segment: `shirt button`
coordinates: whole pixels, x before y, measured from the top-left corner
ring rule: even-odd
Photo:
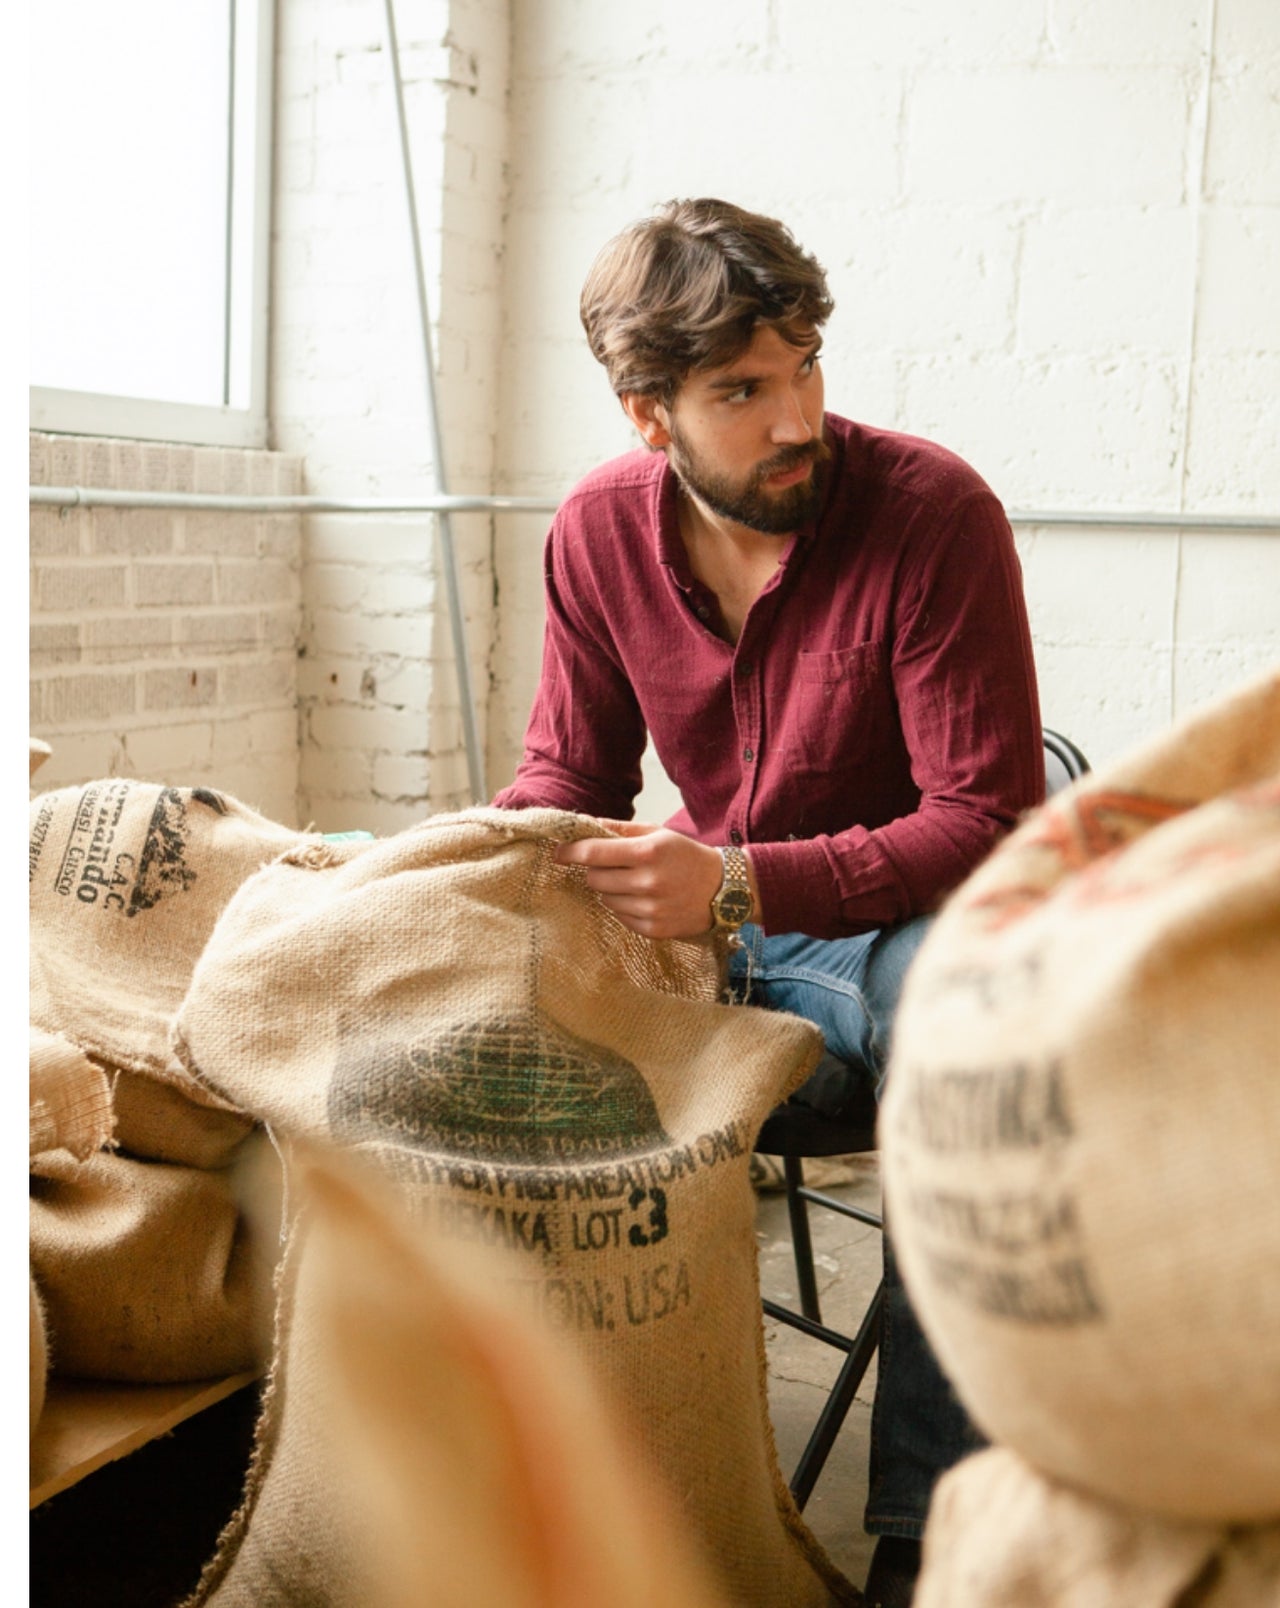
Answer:
[[[753,673],[754,667],[750,661],[744,661],[738,665],[738,672],[739,676],[744,678],[748,677]]]
[[[709,615],[709,608],[705,605],[699,605],[696,610],[698,617],[703,620],[707,619]]]
[[[753,748],[749,747],[744,748],[742,756],[744,761],[748,763],[752,762],[755,756]]]
[[[729,838],[731,843],[736,846],[741,844],[743,840],[743,834],[737,829],[731,829],[729,833]]]

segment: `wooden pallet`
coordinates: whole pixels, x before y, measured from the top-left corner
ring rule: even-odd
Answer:
[[[44,1408],[30,1447],[30,1505],[32,1509],[112,1461],[130,1453],[261,1377],[257,1369],[219,1379],[163,1384],[117,1384],[98,1382],[50,1379]]]

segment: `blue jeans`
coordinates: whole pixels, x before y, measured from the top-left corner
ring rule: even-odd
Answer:
[[[729,968],[736,999],[790,1012],[815,1022],[823,1031],[828,1051],[848,1064],[850,1080],[870,1080],[879,1099],[885,1076],[896,1007],[906,973],[931,920],[923,916],[902,925],[846,939],[820,940],[796,933],[767,937],[754,924],[742,928],[743,948],[734,951]],[[951,1465],[984,1444],[941,1371],[909,1303],[888,1233],[883,1237],[884,1298],[876,1393],[872,1412],[869,1488],[864,1524],[869,1533],[920,1538],[935,1482]],[[793,1096],[836,1114],[838,1085],[814,1078]]]

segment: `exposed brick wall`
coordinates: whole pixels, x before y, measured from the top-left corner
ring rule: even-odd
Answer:
[[[111,775],[220,788],[285,824],[298,824],[297,658],[300,620],[300,521],[298,516],[132,509],[32,508],[30,531],[30,731],[54,750],[35,779],[42,790]],[[146,490],[295,494],[300,490],[300,460],[284,454],[132,442],[31,433],[31,483]]]

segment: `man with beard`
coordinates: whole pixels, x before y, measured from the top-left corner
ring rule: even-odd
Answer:
[[[820,1110],[837,1111],[856,1080],[882,1081],[902,977],[935,908],[1043,791],[1043,752],[1031,644],[1013,538],[999,501],[974,470],[941,446],[825,414],[820,335],[833,309],[823,270],[780,223],[714,199],[671,202],[606,245],[585,281],[580,310],[590,345],[646,446],[590,473],[559,507],[545,550],[546,627],[542,670],[516,778],[494,801],[511,808],[545,804],[610,819],[623,835],[560,846],[558,859],[585,867],[588,884],[627,927],[652,938],[691,938],[719,927],[737,936],[730,969],[741,999],[811,1018],[848,1070],[846,1083],[801,1090]],[[915,1323],[886,1238],[886,1304],[874,1415],[867,1530],[880,1537],[868,1582],[869,1603],[909,1603],[933,1481],[978,1441]],[[684,805],[667,825],[630,822],[647,734]]]

